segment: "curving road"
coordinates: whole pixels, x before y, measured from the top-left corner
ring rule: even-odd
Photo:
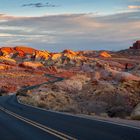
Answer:
[[[24,140],[28,139],[41,140],[65,139],[69,139],[90,140],[139,140],[140,136],[140,129],[136,128],[118,125],[112,124],[110,123],[87,119],[74,116],[48,111],[46,111],[35,108],[21,104],[18,103],[17,100],[16,96],[2,96],[4,97],[0,97],[0,139],[3,140]],[[43,130],[37,127],[38,126],[40,126],[38,124],[41,124],[41,127],[47,126],[47,127],[67,135],[65,136],[67,137],[60,137]],[[37,123],[37,126],[34,126],[31,124],[20,119],[15,117],[17,115],[27,119],[33,122]],[[12,115],[9,113],[13,113]],[[8,110],[9,112],[6,111]]]
[[[49,111],[47,111],[32,107],[18,103],[17,99],[15,95],[11,95],[13,96],[4,96],[0,97],[0,140],[32,140],[30,139],[37,140],[55,140],[59,139],[66,140],[76,139],[81,140],[139,140],[140,138],[140,128],[132,127],[105,122],[97,120],[92,120],[71,115]],[[62,80],[64,79],[58,79],[52,82]]]
[[[37,88],[38,88],[43,85],[45,84],[49,84],[57,82],[64,80],[64,78],[56,76],[49,74],[44,74],[45,77],[46,75],[46,77],[54,79],[55,80],[48,81],[40,84],[27,87],[21,90],[24,91],[31,90]]]

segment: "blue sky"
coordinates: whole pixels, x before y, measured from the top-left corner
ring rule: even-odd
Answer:
[[[124,49],[130,46],[135,40],[140,39],[140,0],[69,0],[71,1],[65,0],[14,0],[0,0],[0,46],[5,46],[26,45],[34,47],[40,49],[47,49],[53,51],[60,51],[67,48],[77,50],[94,50],[94,49],[98,50],[102,49],[107,50],[117,50]]]
[[[127,9],[127,6],[130,4],[135,4],[140,3],[136,0],[69,0],[71,1],[65,0],[49,0],[51,1],[43,0],[0,0],[1,4],[0,5],[1,12],[7,13],[8,14],[24,16],[32,16],[48,14],[53,14],[72,13],[95,13],[97,12],[103,14],[109,14],[117,12],[122,9]],[[51,5],[52,4],[56,5],[56,7],[44,7],[40,8],[32,7],[22,7],[23,4],[34,3],[40,3],[44,4],[47,3],[48,1]]]

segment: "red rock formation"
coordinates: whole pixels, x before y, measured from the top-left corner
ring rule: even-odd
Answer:
[[[16,61],[14,59],[3,57],[5,56],[0,56],[0,63],[10,65],[16,65]]]
[[[43,67],[43,66],[44,65],[39,62],[24,62],[18,65],[21,67],[28,68],[30,68],[35,69]]]
[[[85,58],[81,56],[83,55],[78,55],[80,54],[79,52],[75,52],[71,50],[64,50],[63,52],[59,53],[51,53],[47,51],[43,51],[37,50],[33,48],[25,46],[18,46],[14,47],[6,47],[0,48],[0,56],[3,56],[7,58],[19,58],[17,59],[22,58],[29,59],[30,61],[30,59],[35,61],[36,60],[40,60],[38,61],[45,60],[58,60],[56,59],[70,60],[83,59]]]
[[[51,58],[52,60],[56,60],[62,57],[62,54],[60,53],[51,53]]]
[[[34,54],[35,55],[35,59],[42,60],[48,60],[50,56],[50,53],[47,51],[38,51],[36,50]]]
[[[57,72],[57,68],[54,66],[49,66],[49,68],[48,66],[46,70],[50,72],[55,73]]]
[[[20,54],[18,55],[22,57],[23,57],[27,54],[33,54],[36,50],[32,48],[24,46],[17,46],[13,49]]]
[[[11,55],[9,54],[14,54],[14,48],[10,47],[4,47],[0,48],[0,56],[4,56],[7,57]]]
[[[111,56],[109,53],[104,51],[105,52],[101,52],[100,55],[102,57],[106,58],[110,58]]]
[[[4,64],[0,64],[0,70],[7,70],[11,68],[11,66]]]
[[[76,55],[76,52],[75,52],[71,50],[64,50],[63,53],[66,54],[64,53],[69,54]]]
[[[129,48],[131,49],[140,49],[140,40],[139,40],[135,42],[132,47]]]
[[[5,56],[9,55],[10,57],[10,54],[16,54],[17,52],[17,56],[23,57],[27,54],[31,54],[32,55],[36,50],[32,48],[24,46],[17,46],[15,47],[4,47],[0,48],[0,54],[1,56]]]
[[[14,48],[10,47],[4,47],[0,48],[1,53],[2,52],[4,51],[8,53],[9,53],[9,54],[14,52]]]

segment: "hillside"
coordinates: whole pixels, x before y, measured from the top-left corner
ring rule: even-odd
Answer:
[[[138,111],[134,111],[136,106],[138,106],[140,102],[140,92],[139,88],[140,84],[140,59],[139,50],[134,43],[134,47],[124,50],[116,52],[106,51],[79,51],[65,50],[61,52],[53,53],[46,50],[45,51],[39,50],[29,47],[24,46],[8,47],[4,47],[0,48],[0,75],[1,79],[0,84],[0,94],[5,95],[14,92],[20,91],[25,87],[43,83],[47,81],[52,79],[44,76],[45,73],[54,75],[65,78],[65,80],[53,84],[40,86],[37,90],[31,90],[26,92],[24,96],[20,98],[24,102],[49,109],[60,111],[64,111],[74,113],[79,113],[91,115],[97,114],[96,115],[113,117],[132,118],[138,117],[140,115]]]

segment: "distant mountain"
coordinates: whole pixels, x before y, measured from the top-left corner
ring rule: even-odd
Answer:
[[[135,42],[132,47],[129,48],[131,49],[137,49],[135,50],[140,49],[140,40],[139,40]]]
[[[140,40],[136,41],[134,44],[133,42],[133,46],[129,47],[129,49],[122,50],[118,51],[118,54],[132,56],[140,56]]]

